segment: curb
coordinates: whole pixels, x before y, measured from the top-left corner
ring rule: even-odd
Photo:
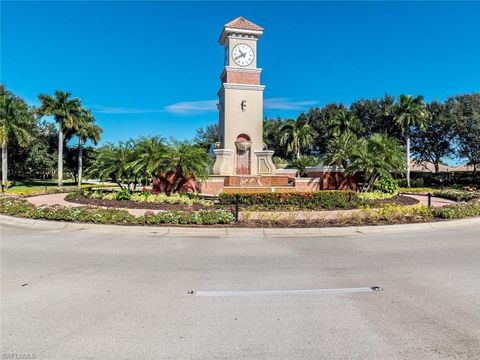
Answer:
[[[244,238],[257,237],[264,238],[295,237],[315,237],[360,236],[370,234],[404,232],[413,232],[431,229],[451,229],[460,226],[480,226],[480,217],[455,220],[423,223],[349,227],[314,228],[243,228],[227,227],[223,228],[201,227],[179,227],[147,226],[133,226],[75,223],[29,219],[0,215],[0,231],[2,225],[21,226],[33,226],[37,229],[78,231],[82,230],[108,233],[117,232],[137,234],[151,234],[160,237],[193,237],[198,238],[211,237]]]

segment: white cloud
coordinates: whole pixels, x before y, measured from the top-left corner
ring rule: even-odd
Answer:
[[[166,111],[174,114],[185,115],[203,113],[216,111],[217,100],[203,100],[199,101],[180,102],[169,105],[165,107]],[[309,107],[318,104],[318,101],[312,100],[294,101],[288,98],[273,98],[264,100],[264,108],[267,110],[299,110],[297,111],[305,110]]]
[[[314,105],[318,104],[318,102],[314,100],[310,100],[294,101],[288,98],[271,98],[264,100],[264,108],[267,110],[304,110]]]
[[[180,102],[166,106],[165,109],[168,112],[175,114],[185,115],[195,113],[195,114],[199,113],[210,112],[216,111],[217,100],[200,100],[202,101]]]

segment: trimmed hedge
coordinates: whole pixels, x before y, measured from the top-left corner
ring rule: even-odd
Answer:
[[[0,214],[36,219],[58,220],[62,221],[107,224],[141,225],[158,224],[191,224],[202,225],[227,224],[235,221],[234,216],[231,212],[219,209],[215,210],[187,211],[162,211],[156,214],[150,212],[138,217],[131,215],[127,210],[121,209],[102,208],[85,206],[79,207],[67,207],[56,205],[50,205],[36,206],[23,199],[8,197],[0,197]]]
[[[294,206],[299,208],[314,209],[322,209],[345,208],[353,205],[357,199],[357,195],[354,191],[328,190],[324,191],[310,192],[267,193],[221,193],[219,197],[221,205],[230,205],[235,204],[238,195],[240,204],[245,205],[258,205],[267,207],[286,206]]]

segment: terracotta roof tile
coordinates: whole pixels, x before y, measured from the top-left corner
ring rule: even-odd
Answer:
[[[237,29],[248,30],[257,31],[261,31],[265,30],[263,28],[259,26],[240,16],[231,21],[226,24],[225,23],[225,27]]]

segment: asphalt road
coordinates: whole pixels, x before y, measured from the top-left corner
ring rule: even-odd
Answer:
[[[438,229],[406,229],[366,235],[332,236],[267,238],[240,237],[168,237],[153,233],[118,230],[104,231],[69,227],[55,228],[8,224],[1,226],[1,326],[2,360],[15,353],[37,359],[395,359],[480,359],[480,225],[467,224]],[[384,291],[352,292],[287,293],[289,290],[361,288],[379,285]],[[222,296],[201,296],[195,291],[220,291]],[[225,291],[279,291],[275,293],[225,293]]]

